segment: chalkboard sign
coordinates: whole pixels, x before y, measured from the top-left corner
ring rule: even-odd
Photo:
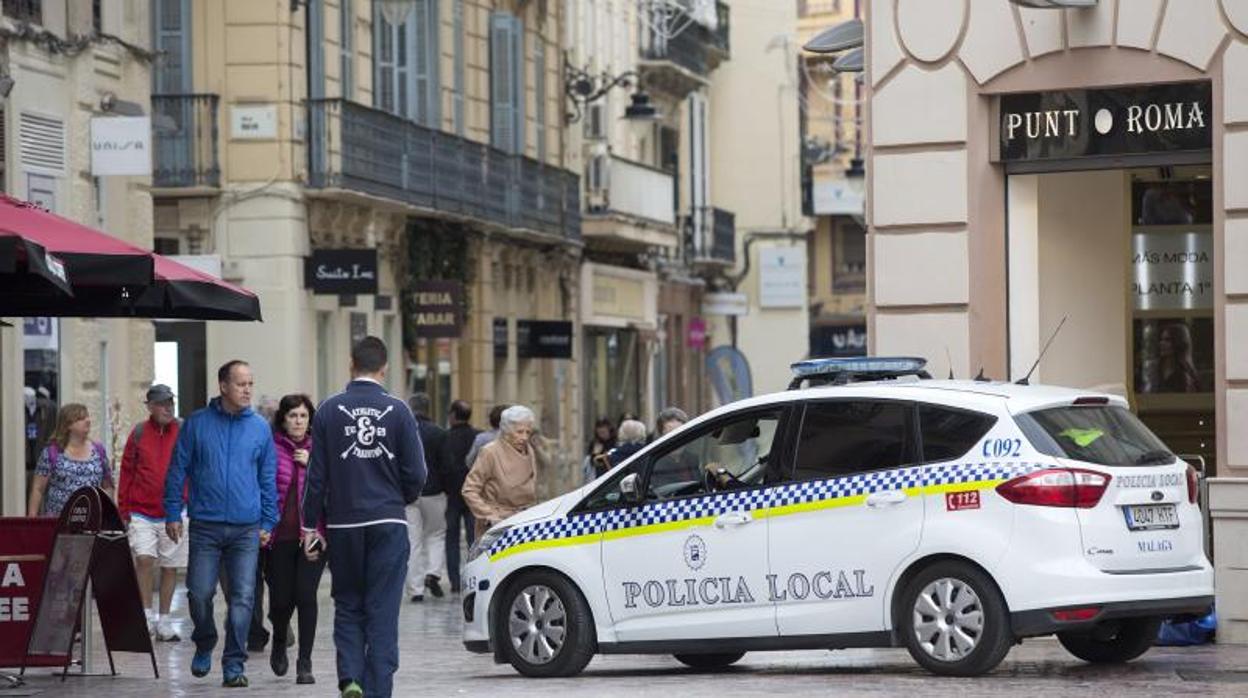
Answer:
[[[39,655],[67,656],[71,649],[75,630],[78,626],[96,538],[94,534],[59,534],[56,538],[50,559],[43,592],[28,646],[28,654]]]

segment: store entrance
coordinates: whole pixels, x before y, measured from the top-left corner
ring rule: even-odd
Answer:
[[[1211,169],[1207,166],[1166,167],[1011,175],[1008,180],[1009,358],[1011,380],[1024,376],[1057,326],[1066,321],[1031,381],[1108,391],[1127,397],[1139,415],[1175,452],[1215,473],[1213,258]]]

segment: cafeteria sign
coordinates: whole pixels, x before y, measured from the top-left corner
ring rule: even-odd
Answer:
[[[314,250],[305,267],[305,284],[316,294],[346,294],[375,295],[378,291],[378,258],[376,249],[323,249]]]
[[[423,281],[416,283],[412,294],[413,320],[416,336],[430,338],[459,338],[461,330],[460,318],[464,292],[462,283],[453,281]]]

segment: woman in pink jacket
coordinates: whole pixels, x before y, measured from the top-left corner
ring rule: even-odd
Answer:
[[[265,574],[270,596],[270,619],[273,630],[270,665],[276,676],[284,676],[288,672],[287,635],[293,613],[298,610],[298,655],[296,670],[298,684],[315,684],[311,669],[311,656],[317,621],[317,594],[325,563],[323,554],[311,561],[301,548],[300,513],[311,444],[310,424],[315,408],[307,395],[293,394],[283,397],[274,416],[273,432],[277,456],[276,488],[279,520],[266,551]]]

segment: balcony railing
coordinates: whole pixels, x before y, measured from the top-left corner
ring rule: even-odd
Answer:
[[[615,156],[601,155],[595,157],[591,162],[590,188],[588,192],[588,210],[592,213],[619,213],[672,226],[676,224],[674,179],[671,173]]]
[[[186,94],[182,95],[155,95],[151,96],[153,121],[153,186],[159,188],[217,187],[220,183],[220,168],[218,156],[218,96],[214,94]]]
[[[416,124],[404,118],[343,99],[323,99],[309,102],[309,187],[319,189],[346,189],[440,212],[477,219],[490,224],[545,233],[571,240],[580,239],[579,177],[572,173],[522,156],[505,153],[490,146]]]
[[[718,208],[710,207],[702,207],[695,210],[690,217],[690,234],[692,256],[695,262],[729,265],[735,264],[735,213]]]
[[[710,32],[710,41],[712,49],[719,51],[726,59],[730,54],[730,7],[724,2],[721,1],[716,3],[717,21],[717,28],[712,32]]]
[[[709,74],[708,47],[711,32],[700,23],[691,22],[674,36],[669,37],[660,29],[643,23],[642,32],[641,58],[644,60],[670,62],[703,78]]]

